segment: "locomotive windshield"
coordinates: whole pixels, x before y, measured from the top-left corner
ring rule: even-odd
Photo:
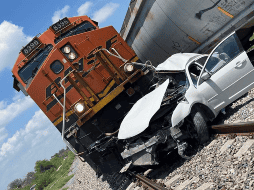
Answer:
[[[88,21],[84,21],[84,22],[77,26],[73,28],[62,34],[54,40],[55,44],[56,44],[63,39],[67,37],[75,35],[89,31],[94,30],[97,28]]]
[[[18,73],[21,79],[27,84],[28,84],[29,79],[32,79],[34,77],[38,70],[39,69],[53,47],[53,45],[49,44],[35,56],[23,67],[18,71]]]

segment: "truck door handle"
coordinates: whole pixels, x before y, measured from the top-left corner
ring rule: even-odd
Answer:
[[[241,67],[243,63],[245,60],[241,61],[239,61],[237,62],[235,67]]]

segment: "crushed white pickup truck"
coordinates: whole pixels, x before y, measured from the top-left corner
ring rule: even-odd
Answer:
[[[198,142],[202,144],[209,139],[209,131],[206,123],[213,120],[225,107],[243,95],[254,87],[254,81],[253,52],[249,50],[252,45],[250,41],[244,39],[252,37],[253,31],[244,34],[241,30],[228,36],[217,45],[209,55],[203,55],[191,53],[181,53],[175,54],[159,65],[155,68],[151,69],[158,81],[154,90],[136,102],[124,119],[121,124],[118,135],[118,139],[125,143],[125,149],[121,154],[124,159],[133,165],[153,165],[158,164],[158,157],[161,152],[169,152],[177,147],[180,155],[185,158],[188,158],[187,152],[189,147]]]

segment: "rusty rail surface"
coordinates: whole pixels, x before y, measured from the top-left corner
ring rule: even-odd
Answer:
[[[131,172],[127,172],[131,175],[139,180],[142,184],[144,186],[150,190],[168,190],[164,187],[163,187],[157,183],[147,178],[146,177],[139,174],[135,174]]]
[[[212,127],[211,127],[213,131],[214,132],[218,134],[222,134],[239,133],[253,133],[254,131],[254,122],[244,122],[240,123],[224,124],[216,125],[212,125]]]

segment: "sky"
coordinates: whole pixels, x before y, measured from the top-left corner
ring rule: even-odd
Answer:
[[[0,190],[7,189],[7,185],[16,178],[24,178],[28,172],[34,171],[35,162],[38,160],[49,159],[61,149],[67,146],[61,141],[61,135],[46,116],[33,101],[29,96],[24,96],[22,92],[17,92],[13,87],[13,80],[11,70],[18,56],[20,49],[24,46],[35,36],[42,33],[54,23],[65,16],[70,17],[82,15],[86,15],[99,22],[99,28],[111,25],[119,32],[121,28],[130,0],[110,0],[94,0],[88,1],[78,0],[74,1],[60,0],[51,1],[47,0],[42,1],[26,0],[19,1],[17,0],[9,0],[1,3],[0,10],[0,90],[0,183]]]

